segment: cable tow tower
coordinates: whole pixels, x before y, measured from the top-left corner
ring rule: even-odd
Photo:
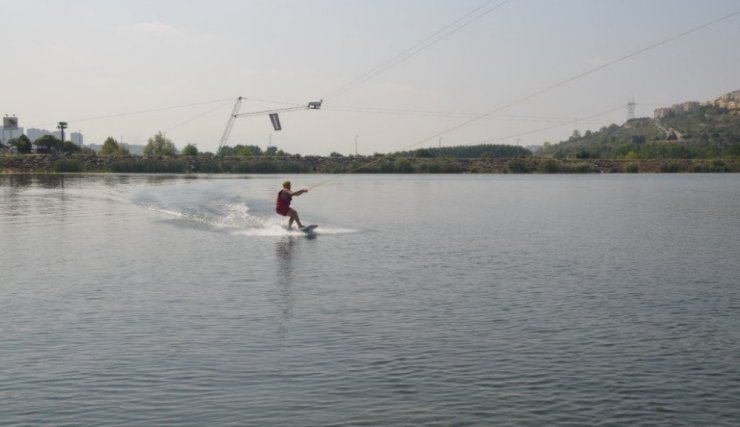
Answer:
[[[324,99],[309,102],[304,106],[299,106],[268,110],[242,113],[239,112],[241,107],[242,101],[248,99],[241,96],[237,98],[221,138],[218,148],[219,153],[223,146],[225,146],[228,140],[236,119],[240,117],[256,116],[265,114],[270,115],[272,121],[272,116],[276,116],[278,113],[302,110],[317,110],[321,108]]]

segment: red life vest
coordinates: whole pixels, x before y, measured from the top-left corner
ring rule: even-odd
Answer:
[[[282,215],[287,215],[292,200],[292,196],[288,193],[285,193],[285,196],[282,195],[285,190],[280,190],[278,193],[276,203],[276,212]]]

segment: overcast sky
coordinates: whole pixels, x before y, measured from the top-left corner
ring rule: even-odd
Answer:
[[[706,101],[740,88],[740,14],[563,84],[557,84],[739,10],[740,0],[213,0],[199,1],[0,0],[0,38],[3,42],[0,72],[0,114],[18,116],[20,126],[54,129],[58,121],[68,121],[70,131],[82,131],[86,143],[101,143],[109,135],[125,143],[142,144],[160,130],[180,148],[192,142],[202,151],[215,152],[237,96],[246,97],[240,113],[288,108],[324,98],[323,109],[281,112],[282,131],[274,131],[266,114],[237,118],[228,144],[274,145],[286,152],[304,154],[369,154],[415,148],[485,143],[531,145],[564,140],[576,129],[583,132],[626,120],[628,99],[635,99],[637,116],[651,116],[655,108],[689,100]]]

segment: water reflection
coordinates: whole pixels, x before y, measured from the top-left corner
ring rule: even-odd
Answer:
[[[36,175],[37,181],[41,187],[49,189],[54,188],[64,188],[65,184],[65,175]]]
[[[278,240],[276,244],[277,272],[277,282],[279,294],[278,304],[281,314],[278,331],[281,337],[285,338],[288,322],[293,316],[293,309],[294,303],[293,288],[294,264],[293,260],[294,254],[294,250],[299,240],[293,236],[286,236],[285,238]]]
[[[32,175],[0,175],[0,186],[17,187],[24,187],[32,185]]]
[[[103,181],[104,185],[111,186],[126,185],[130,183],[130,176],[124,175],[103,175]]]
[[[12,174],[10,175],[0,175],[0,186],[15,187],[26,187],[31,186],[36,182],[40,188],[64,188],[65,179],[65,175],[49,174],[31,175],[33,174]]]

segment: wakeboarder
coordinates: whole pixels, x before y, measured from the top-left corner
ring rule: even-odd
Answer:
[[[289,207],[294,196],[298,196],[309,191],[307,189],[303,189],[292,192],[291,189],[291,181],[284,181],[282,184],[282,188],[277,195],[276,206],[276,212],[283,216],[287,216],[290,218],[288,224],[288,229],[291,229],[294,221],[295,221],[300,229],[304,228],[300,221],[298,213],[293,209]]]

